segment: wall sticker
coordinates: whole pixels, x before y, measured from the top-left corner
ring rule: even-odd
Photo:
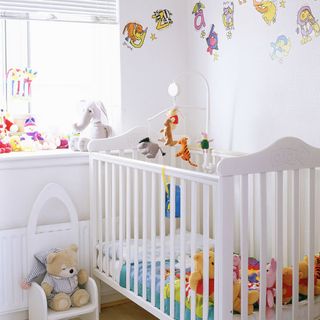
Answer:
[[[225,27],[226,31],[227,39],[231,39],[232,37],[232,32],[234,29],[234,2],[232,1],[225,1],[223,4],[223,12],[222,17],[223,23]]]
[[[300,43],[305,44],[311,41],[312,39],[311,35],[314,34],[315,36],[319,36],[320,34],[320,26],[318,22],[315,18],[309,6],[302,6],[298,12],[297,17],[297,28],[296,30],[297,34],[301,34],[302,38]]]
[[[123,30],[123,34],[127,36],[125,36],[125,42],[122,44],[125,46],[132,49],[132,47],[135,48],[140,48],[143,46],[146,36],[148,28],[143,29],[143,27],[141,24],[133,22],[128,22],[130,23],[127,23]]]
[[[167,9],[163,9],[159,10],[155,10],[152,16],[156,23],[156,28],[157,30],[161,30],[169,27],[173,22],[172,17],[171,19],[172,13]]]
[[[291,48],[291,43],[290,39],[286,36],[285,35],[281,35],[277,37],[276,41],[271,43],[272,52],[271,55],[272,60],[276,60],[280,62],[281,63],[283,63],[284,59],[289,55]]]
[[[277,8],[277,7],[274,1],[267,0],[269,1],[263,0],[261,1],[253,0],[253,4],[255,8],[258,12],[262,14],[262,17],[265,22],[269,25],[276,22]]]

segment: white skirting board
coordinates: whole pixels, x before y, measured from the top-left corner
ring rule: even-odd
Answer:
[[[27,275],[29,271],[27,265],[27,253],[26,228],[21,228],[17,229],[5,230],[0,231],[0,315],[0,320],[25,320],[27,316],[28,299],[27,291],[21,290],[20,285],[21,281],[25,275]],[[81,221],[79,224],[79,237],[80,241],[79,252],[79,258],[80,266],[90,271],[90,226],[89,221]]]

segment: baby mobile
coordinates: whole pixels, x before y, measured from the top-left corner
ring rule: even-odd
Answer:
[[[32,92],[32,83],[35,78],[36,78],[37,74],[38,73],[29,68],[22,69],[16,68],[12,68],[7,71],[6,77],[7,85],[7,86],[10,91],[10,95],[14,98],[18,98],[27,99],[31,98]]]

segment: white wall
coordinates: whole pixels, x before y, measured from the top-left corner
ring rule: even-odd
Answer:
[[[150,1],[140,0],[120,0],[120,28],[122,32],[125,25],[129,22],[136,22],[141,24],[144,28],[148,25],[148,33],[143,47],[131,50],[123,45],[125,36],[121,34],[121,59],[122,109],[123,129],[127,129],[137,125],[145,125],[147,118],[164,109],[171,105],[171,100],[167,93],[168,84],[180,73],[186,68],[187,58],[187,42],[185,0],[177,0],[173,1],[165,0]],[[156,9],[169,9],[172,13],[173,24],[168,28],[159,31],[155,30],[155,23],[151,16]],[[156,33],[157,40],[151,41],[150,37],[151,33]]]
[[[296,34],[296,27],[297,13],[301,6],[309,4],[316,18],[320,20],[320,3],[312,0],[307,1],[303,0],[287,1],[286,8],[278,8],[277,22],[273,25],[269,26],[262,20],[261,16],[255,9],[250,0],[242,6],[235,0],[235,29],[231,40],[226,40],[226,34],[222,21],[222,12],[223,2],[203,1],[206,6],[205,10],[206,20],[208,29],[213,22],[219,35],[219,60],[214,62],[212,57],[206,51],[206,44],[193,27],[193,17],[191,13],[195,1],[189,1],[187,14],[189,39],[189,66],[204,73],[210,81],[212,95],[213,95],[211,124],[216,146],[220,148],[230,148],[241,151],[254,151],[268,145],[278,138],[289,135],[297,136],[316,146],[320,146],[320,135],[318,130],[320,115],[320,93],[319,89],[320,71],[320,37],[315,38],[313,34],[313,41],[305,45],[301,45],[300,41],[301,37]],[[284,34],[291,38],[292,48],[288,57],[282,64],[270,58],[271,49],[270,45],[280,34]]]

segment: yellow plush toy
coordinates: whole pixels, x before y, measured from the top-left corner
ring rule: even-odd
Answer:
[[[198,294],[203,295],[203,252],[201,251],[194,256],[194,272],[191,273],[189,280],[189,284],[190,288]],[[241,313],[241,280],[236,280],[238,281],[234,281],[233,294],[233,308],[235,312]],[[211,249],[209,252],[209,291],[210,299],[214,300],[213,299],[214,295],[214,253]],[[259,294],[257,290],[249,290],[248,297],[248,315],[252,314],[254,310],[254,305],[259,299]]]
[[[308,258],[306,255],[303,260],[299,262],[299,293],[302,295],[307,296],[308,294]],[[316,295],[320,295],[320,279],[317,278],[317,274],[315,274],[314,279],[314,294]],[[317,267],[317,260],[315,257],[315,267]]]

